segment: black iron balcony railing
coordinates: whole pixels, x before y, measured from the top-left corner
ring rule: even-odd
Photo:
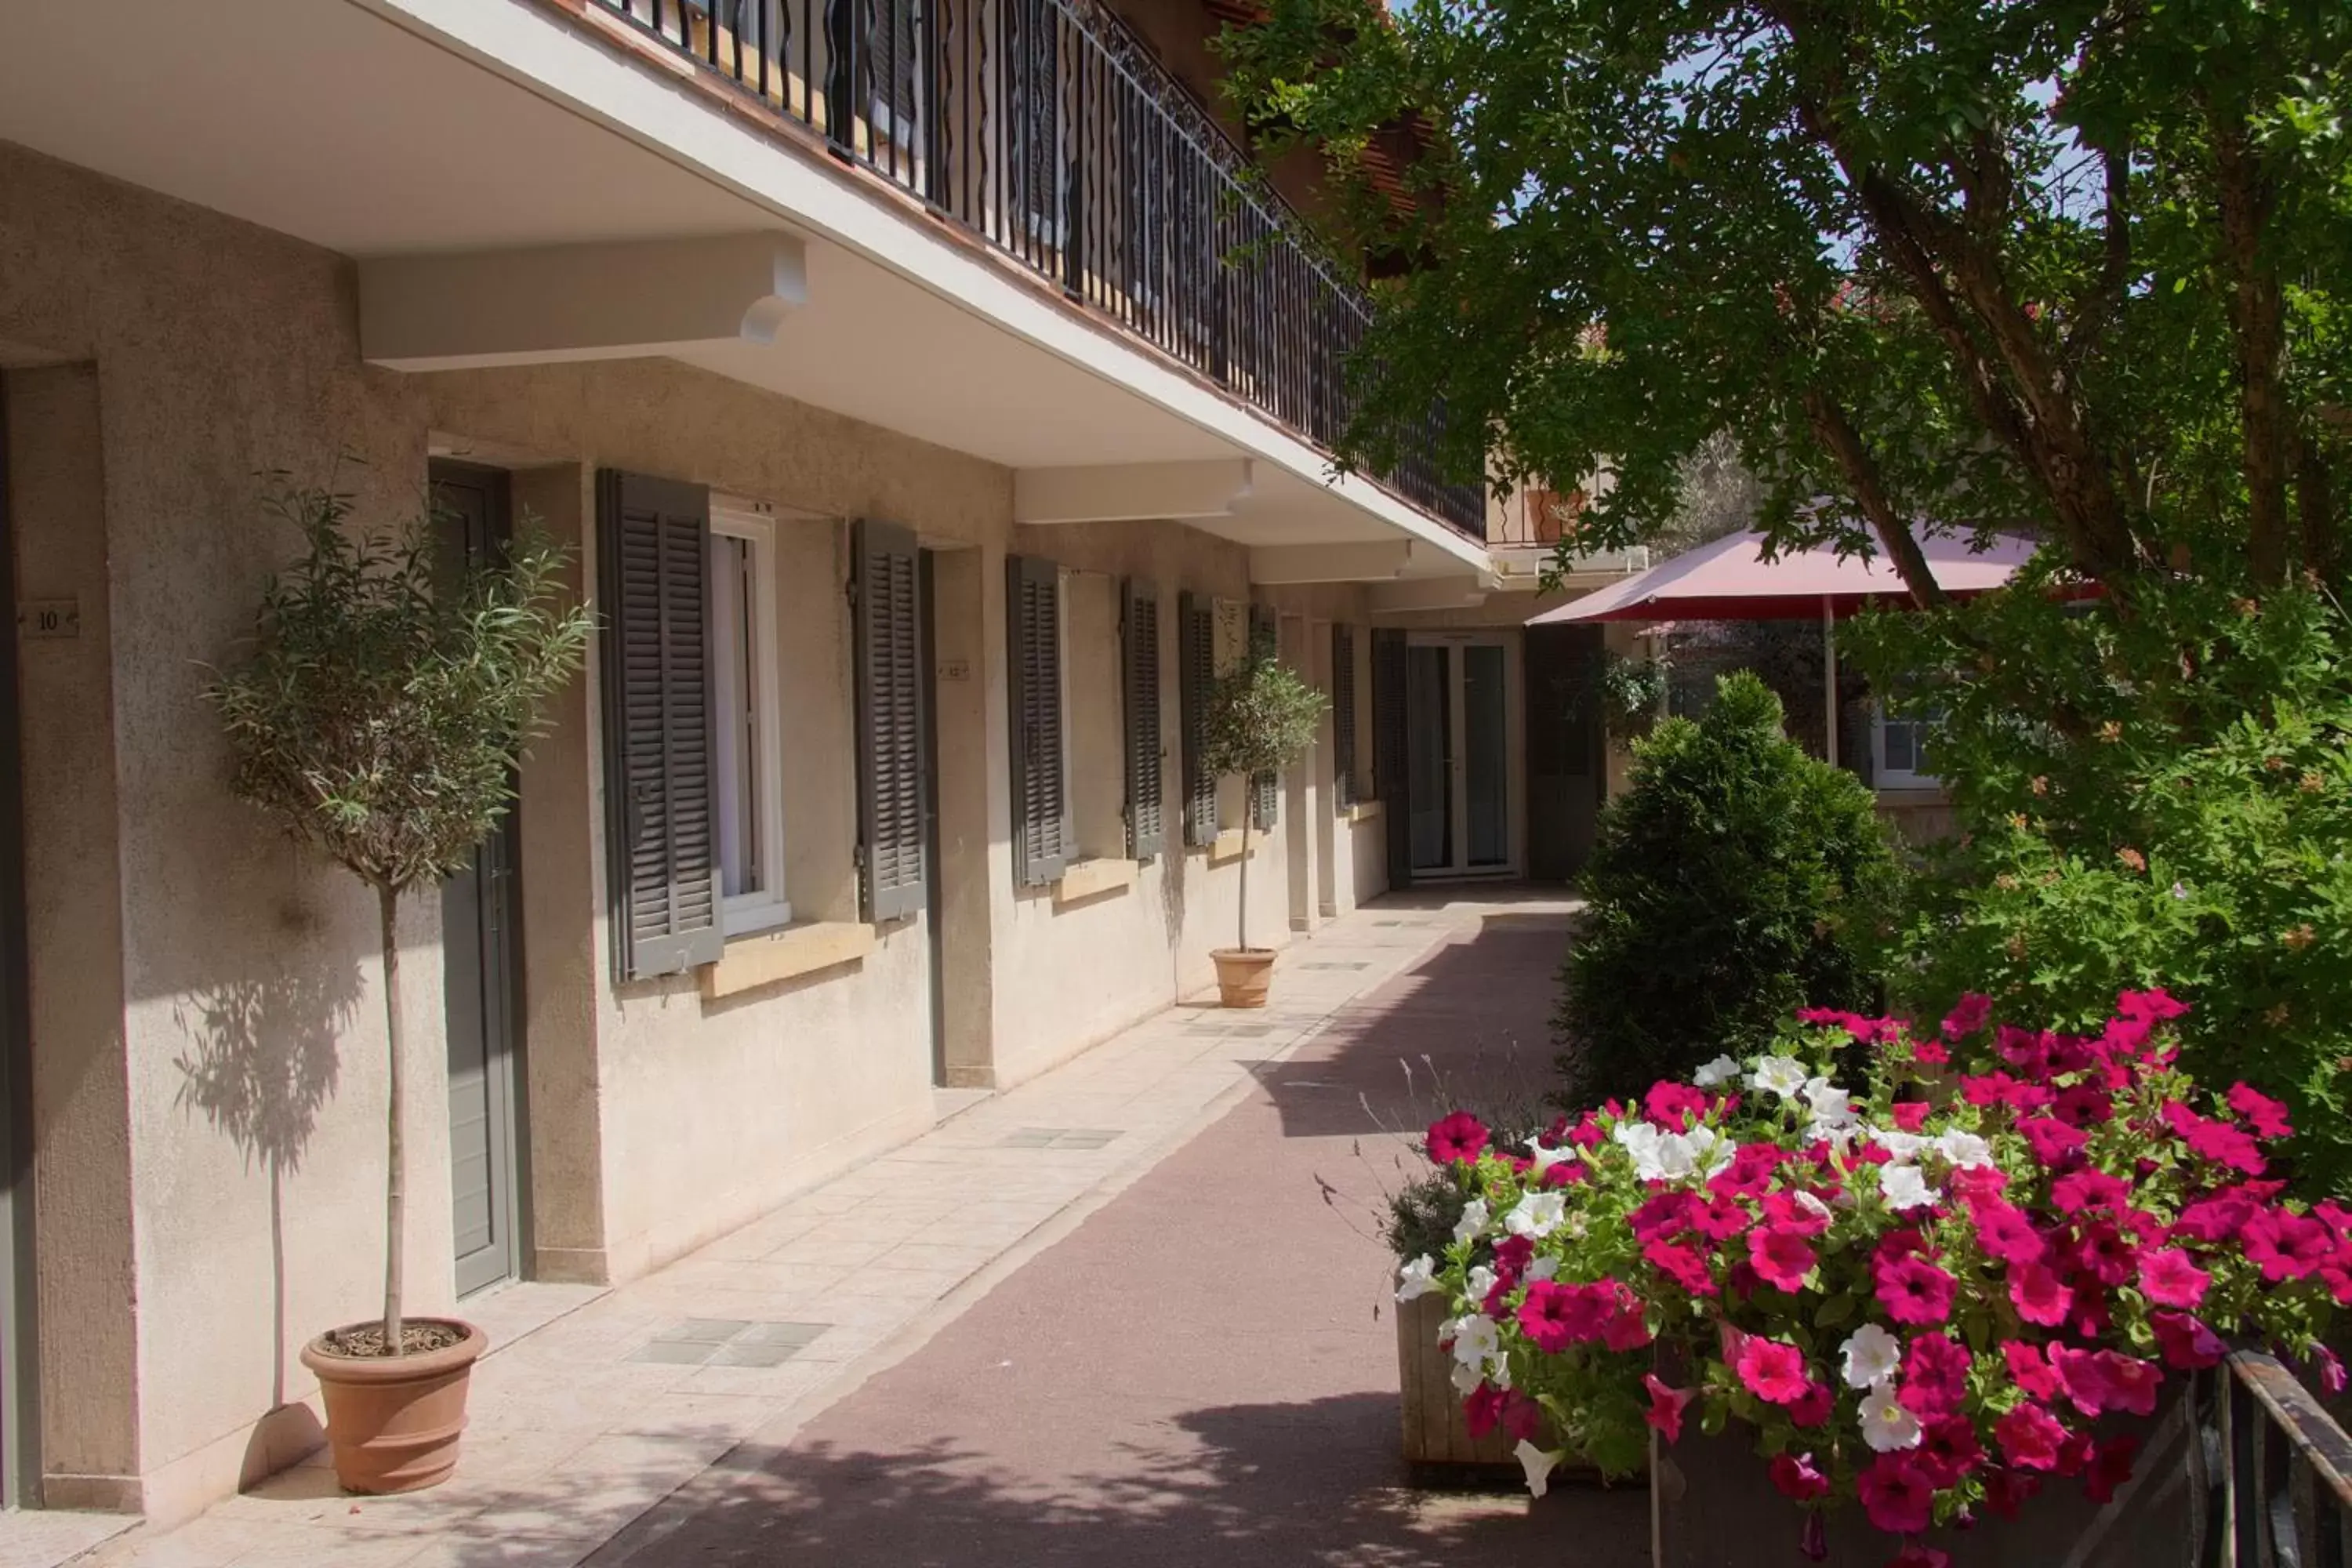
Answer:
[[[761,102],[824,136],[834,151],[919,196],[936,211],[1326,449],[1333,448],[1350,415],[1344,365],[1367,332],[1369,304],[1303,241],[1299,219],[1254,176],[1247,159],[1118,22],[1085,0],[595,0]],[[1432,457],[1444,412],[1433,410],[1426,442],[1383,478],[1401,495],[1471,536],[1484,538],[1486,505],[1481,488],[1447,482]]]
[[[2198,1375],[2195,1391],[2199,1437],[2189,1446],[2192,1482],[2204,1502],[2196,1562],[2203,1568],[2346,1568],[2347,1518],[2352,1511],[2352,1439],[2283,1363],[2266,1353],[2244,1350],[2232,1353],[2220,1368]]]

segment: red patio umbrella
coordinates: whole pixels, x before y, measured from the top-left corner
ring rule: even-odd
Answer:
[[[1898,574],[1883,557],[1841,557],[1830,544],[1784,552],[1776,559],[1765,559],[1762,534],[1742,531],[1675,556],[1624,580],[1531,618],[1529,625],[1600,621],[1822,619],[1829,722],[1824,744],[1829,761],[1836,763],[1834,622],[1871,602],[1906,600],[1910,595]],[[1974,550],[1968,540],[1938,536],[1919,541],[1935,581],[1954,597],[1968,597],[2001,585],[2033,554],[2033,541],[1998,535],[1983,551]]]

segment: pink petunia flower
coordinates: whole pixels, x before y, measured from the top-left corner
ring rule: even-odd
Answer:
[[[1914,1133],[1920,1131],[1932,1107],[1927,1101],[1896,1101],[1889,1107],[1890,1117],[1898,1130]]]
[[[1685,1131],[1706,1114],[1709,1098],[1696,1087],[1668,1080],[1660,1080],[1651,1088],[1644,1099],[1644,1110],[1649,1120],[1674,1131]]]
[[[2139,1258],[2139,1279],[2142,1291],[2151,1302],[2171,1307],[2192,1310],[2200,1304],[2210,1281],[2210,1274],[2197,1268],[2185,1252],[2170,1247],[2144,1251]]]
[[[2285,1104],[2260,1092],[2242,1081],[2233,1083],[2226,1097],[2227,1103],[2245,1120],[2258,1137],[2272,1140],[2291,1136],[2293,1131]]]
[[[1925,1422],[1957,1414],[1964,1399],[1971,1359],[1968,1351],[1947,1332],[1916,1334],[1906,1347],[1903,1369],[1903,1381],[1897,1395],[1898,1404]]]
[[[1519,1328],[1537,1349],[1547,1353],[1559,1353],[1570,1345],[1591,1338],[1595,1327],[1585,1308],[1581,1289],[1541,1280],[1529,1285],[1516,1315]]]
[[[1834,1413],[1834,1393],[1828,1384],[1816,1381],[1809,1385],[1803,1395],[1787,1407],[1791,1423],[1800,1427],[1817,1427],[1827,1424]]]
[[[1774,1227],[1808,1237],[1818,1235],[1827,1230],[1830,1224],[1830,1212],[1826,1202],[1817,1194],[1783,1190],[1764,1194],[1762,1205],[1765,1220]],[[1811,1196],[1813,1201],[1810,1206],[1802,1200]]]
[[[1811,1385],[1801,1352],[1792,1345],[1753,1334],[1741,1346],[1734,1366],[1745,1385],[1759,1398],[1775,1405],[1790,1405],[1803,1398]]]
[[[1696,1248],[1680,1243],[1654,1239],[1644,1247],[1643,1256],[1651,1265],[1696,1296],[1715,1296],[1719,1289],[1708,1268],[1706,1257]]]
[[[1912,1256],[1880,1263],[1874,1268],[1876,1297],[1891,1320],[1899,1324],[1918,1326],[1939,1323],[1948,1320],[1958,1287],[1952,1276],[1922,1258]]]
[[[1664,1384],[1654,1374],[1644,1374],[1643,1384],[1651,1397],[1651,1405],[1644,1415],[1645,1422],[1662,1434],[1668,1443],[1678,1442],[1685,1408],[1698,1394],[1698,1388],[1675,1389]]]
[[[2115,1225],[2103,1221],[2084,1227],[2076,1248],[2077,1266],[2104,1285],[2114,1287],[2132,1279],[2137,1269],[2137,1249]]]
[[[2052,1203],[2062,1212],[2073,1214],[2090,1208],[2112,1208],[2120,1210],[2128,1202],[2130,1188],[2122,1179],[2096,1170],[2076,1170],[2058,1177],[2052,1185]]]
[[[2246,1222],[2257,1212],[2258,1204],[2241,1188],[2227,1186],[2189,1205],[2172,1228],[2172,1235],[2189,1237],[2212,1245],[2233,1239]]]
[[[2008,1293],[2020,1316],[2027,1321],[2042,1326],[2054,1326],[2065,1321],[2072,1297],[2059,1278],[2042,1262],[2029,1262],[2011,1269]]]
[[[1651,1343],[1653,1336],[1646,1324],[1642,1302],[1622,1283],[1612,1280],[1604,1283],[1612,1308],[1600,1330],[1601,1342],[1610,1351],[1622,1352],[1639,1349]]]
[[[2048,1361],[2070,1403],[2084,1415],[2095,1418],[2114,1404],[2115,1392],[2098,1352],[2053,1342],[2047,1351]]]
[[[2052,1104],[2051,1112],[2060,1122],[2080,1129],[2104,1124],[2112,1119],[2114,1112],[2112,1095],[2103,1087],[2091,1084],[2077,1084],[2060,1092]]]
[[[1488,1131],[1476,1118],[1466,1112],[1456,1111],[1433,1123],[1426,1131],[1428,1158],[1440,1164],[1474,1163],[1490,1142]]]
[[[2139,1438],[2126,1433],[2099,1443],[2093,1455],[2084,1476],[2084,1490],[2091,1501],[2103,1506],[2111,1501],[2116,1490],[2132,1478],[2134,1461],[2139,1449]]]
[[[1941,1031],[1946,1038],[1956,1042],[1984,1028],[1990,1019],[1992,1005],[1990,996],[1979,993],[1969,993],[1962,995],[1953,1009],[1942,1021]]]
[[[2022,1117],[2016,1124],[2016,1131],[2025,1138],[2036,1159],[2045,1166],[2059,1167],[2070,1163],[2087,1145],[2087,1136],[2078,1130],[2047,1116]]]
[[[2158,1312],[2151,1315],[2150,1323],[2167,1364],[2180,1370],[2199,1370],[2218,1364],[2227,1352],[2226,1344],[2199,1320],[2186,1313]]]
[[[1809,1452],[1801,1455],[1784,1453],[1775,1456],[1769,1463],[1768,1473],[1774,1487],[1790,1500],[1802,1504],[1826,1498],[1832,1489],[1831,1480],[1814,1463],[1812,1455]]]
[[[1718,1194],[1690,1213],[1690,1224],[1699,1234],[1716,1241],[1728,1240],[1747,1230],[1754,1222],[1754,1217],[1747,1208],[1734,1197]]]
[[[1965,1416],[1952,1415],[1926,1424],[1916,1453],[1922,1465],[1938,1489],[1954,1485],[1981,1464],[1985,1455],[1972,1422]]]
[[[1693,1194],[1680,1189],[1657,1193],[1631,1213],[1626,1219],[1627,1226],[1637,1238],[1646,1241],[1670,1238],[1691,1226],[1695,1210],[1701,1206],[1701,1201]]]
[[[1863,1470],[1856,1478],[1856,1493],[1874,1526],[1892,1534],[1912,1534],[1926,1531],[1931,1521],[1935,1489],[1927,1473],[1909,1451],[1881,1454],[1869,1468]]]
[[[2188,1005],[2176,1000],[2161,988],[2144,991],[2126,990],[2118,994],[2117,1011],[2122,1016],[2148,1019],[2153,1022],[2164,1022],[2185,1016],[2190,1010]]]
[[[1980,1200],[1969,1205],[1979,1246],[1986,1255],[2013,1267],[2039,1261],[2045,1252],[2045,1242],[2023,1211],[2001,1200]]]
[[[2054,1037],[2048,1033],[2032,1031],[2004,1025],[1996,1030],[1995,1049],[2002,1058],[2030,1079],[2045,1078],[2051,1069],[2051,1054],[2054,1045]]]
[[[1804,1234],[1788,1226],[1771,1226],[1751,1231],[1748,1237],[1748,1259],[1759,1276],[1766,1282],[1790,1294],[1801,1290],[1805,1278],[1814,1268],[1818,1260]]]
[[[1470,1437],[1475,1440],[1485,1437],[1498,1426],[1505,1400],[1505,1392],[1483,1382],[1462,1399],[1465,1427]]]
[[[2048,1471],[2056,1468],[2068,1434],[2063,1425],[2038,1405],[2027,1400],[2014,1406],[1995,1423],[1994,1437],[2011,1466],[2023,1469]]]
[[[2266,1280],[2275,1282],[2305,1277],[2328,1261],[2336,1250],[2336,1243],[2324,1223],[2278,1208],[2260,1210],[2241,1227],[2240,1237],[2246,1258],[2256,1264]]]
[[[2315,1345],[2312,1353],[2316,1368],[2317,1380],[2324,1391],[2331,1395],[2341,1395],[2348,1386],[2345,1363],[2333,1351],[2324,1345]]]
[[[1759,1197],[1764,1195],[1773,1173],[1785,1157],[1784,1151],[1771,1143],[1757,1142],[1739,1145],[1734,1152],[1730,1163],[1709,1182],[1710,1189],[1720,1195]]]
[[[1949,1053],[1941,1042],[1925,1038],[1915,1038],[1912,1044],[1912,1058],[1915,1063],[1925,1066],[1941,1066],[1949,1060]]]
[[[2144,1416],[2152,1415],[2164,1380],[2163,1370],[2158,1363],[2105,1349],[2095,1353],[2105,1389],[2105,1407]]]
[[[2059,1382],[2039,1347],[2028,1342],[2010,1341],[2002,1344],[2001,1349],[2007,1369],[2012,1380],[2032,1397],[2046,1402],[2054,1399],[2062,1394]]]
[[[2015,1520],[2021,1505],[2040,1489],[2039,1479],[2020,1470],[2003,1468],[1987,1470],[1983,1477],[1987,1505],[2003,1520]]]
[[[1889,1563],[1888,1568],[1949,1568],[1951,1559],[1947,1552],[1918,1542],[1914,1542],[1906,1545]]]

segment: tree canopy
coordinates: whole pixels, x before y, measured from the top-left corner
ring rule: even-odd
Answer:
[[[1452,466],[1516,482],[1609,472],[1578,539],[1591,547],[1634,542],[1674,512],[1681,460],[1722,430],[1769,489],[1760,524],[1782,542],[1829,539],[1888,553],[1924,605],[1937,596],[1906,529],[2039,531],[2076,568],[2119,588],[2190,559],[2276,583],[2301,570],[2340,583],[2352,445],[2352,8],[2339,0],[1273,0],[1264,23],[1226,36],[1233,87],[1265,142],[1319,147],[1335,176],[1339,226],[1381,276],[1375,329],[1356,366],[1363,398],[1341,457],[1367,468],[1393,457],[1436,392],[1448,405]],[[1399,123],[1422,132],[1404,201],[1374,186],[1360,152]]]

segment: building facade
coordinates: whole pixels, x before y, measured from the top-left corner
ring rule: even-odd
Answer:
[[[527,526],[568,544],[597,646],[520,773],[515,816],[468,876],[404,907],[412,1297],[426,1311],[513,1279],[605,1282],[633,1278],[929,1125],[961,1096],[1019,1083],[1209,983],[1211,950],[1234,940],[1244,816],[1258,823],[1249,940],[1272,946],[1415,876],[1566,874],[1575,847],[1545,837],[1558,800],[1590,816],[1609,766],[1575,691],[1588,655],[1524,646],[1531,579],[1489,541],[1489,501],[1413,460],[1384,476],[1328,474],[1361,299],[1295,235],[1311,170],[1249,181],[1214,96],[1213,12],[1197,0],[261,0],[226,8],[133,0],[104,8],[25,5],[0,22],[0,510],[20,627],[0,689],[0,1000],[10,1148],[0,1458],[11,1501],[184,1516],[310,1450],[320,1439],[300,1343],[371,1310],[380,1273],[385,1051],[373,900],[230,795],[226,750],[200,690],[249,632],[261,584],[297,542],[261,506],[277,476],[350,492],[363,527],[425,519],[475,552]],[[1265,637],[1337,702],[1321,744],[1278,781],[1201,778],[1192,729],[1203,681]],[[1577,734],[1542,740],[1550,702]]]

